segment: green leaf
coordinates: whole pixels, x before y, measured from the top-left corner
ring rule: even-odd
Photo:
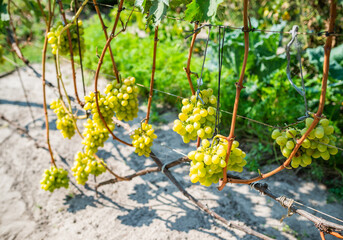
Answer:
[[[218,5],[224,1],[222,0],[211,0],[207,1],[199,0],[192,0],[192,2],[187,5],[187,8],[185,12],[185,20],[192,21],[197,21],[201,22],[213,20],[216,17],[217,13]]]
[[[158,26],[160,23],[164,18],[166,16],[167,10],[169,7],[169,0],[153,0],[152,2],[152,6],[150,7],[149,12],[148,21],[151,20],[153,21],[154,25],[154,26]]]

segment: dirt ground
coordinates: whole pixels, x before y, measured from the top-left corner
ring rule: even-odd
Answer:
[[[77,185],[70,171],[69,175],[71,182],[69,189],[60,189],[51,194],[40,189],[41,174],[50,164],[49,152],[41,148],[36,148],[34,142],[16,131],[7,122],[0,120],[0,239],[257,239],[240,231],[229,229],[200,210],[180,193],[164,174],[158,172],[136,178],[128,182],[122,182],[102,187],[97,198],[94,189],[94,179],[90,179],[86,186]],[[319,233],[312,223],[302,217],[294,215],[280,223],[280,218],[288,212],[278,204],[245,185],[229,185],[220,193],[214,185],[208,188],[189,182],[187,163],[171,170],[187,191],[227,220],[243,222],[258,231],[276,239],[320,239]],[[32,136],[44,145],[45,135],[41,80],[28,68],[21,68],[20,71],[34,116],[33,122],[16,72],[0,79],[0,113],[29,131]],[[298,178],[290,169],[284,171],[266,180],[273,192],[278,195],[284,195],[302,203],[337,217],[343,217],[343,207],[341,203],[326,203],[327,193],[324,185]],[[112,169],[121,175],[128,175],[149,166],[155,166],[153,160],[135,155],[132,149],[110,139],[98,153]],[[158,137],[152,149],[164,163],[182,157],[171,148],[186,154],[195,146],[183,144],[180,137],[171,130],[173,121],[176,117],[177,112],[170,112],[159,116],[169,123],[154,126]],[[50,109],[51,144],[59,166],[67,168],[73,164],[74,154],[82,149],[80,138],[76,135],[70,140],[65,140],[56,128],[54,115]],[[71,96],[73,92],[68,64],[64,65],[63,71],[67,78],[67,87]],[[55,73],[53,64],[47,64],[47,80],[55,82]],[[129,141],[128,133],[122,128],[116,126],[115,134]],[[138,119],[130,123],[131,127],[136,127],[145,114],[145,108],[141,107]],[[51,88],[47,88],[48,103],[57,98],[56,94]],[[110,174],[106,173],[97,178],[98,182],[112,178]],[[242,175],[246,177],[255,174],[244,171]],[[265,171],[276,166],[268,166],[261,170]],[[85,79],[90,79],[94,76],[88,73]],[[33,66],[40,73],[40,65]],[[100,90],[105,85],[105,81],[101,81]],[[328,236],[327,239],[335,239]]]

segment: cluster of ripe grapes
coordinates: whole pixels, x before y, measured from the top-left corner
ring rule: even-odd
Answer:
[[[105,164],[102,159],[100,161],[102,162],[98,162],[93,156],[85,154],[86,153],[81,152],[77,152],[74,159],[74,165],[71,170],[72,170],[74,176],[78,184],[82,184],[83,185],[87,182],[89,174],[94,174],[92,175],[98,176],[106,171]]]
[[[219,179],[223,177],[223,168],[227,166],[228,171],[233,171],[242,172],[244,166],[248,163],[244,159],[246,155],[245,152],[238,148],[239,144],[238,141],[234,141],[231,150],[230,156],[227,165],[225,161],[228,147],[228,142],[221,138],[217,139],[215,137],[211,144],[207,139],[203,139],[200,147],[196,151],[192,151],[188,154],[188,158],[192,160],[189,175],[192,183],[200,182],[203,186],[209,186],[213,183],[217,183]]]
[[[173,130],[182,136],[183,142],[187,143],[199,137],[202,139],[207,139],[212,137],[214,132],[216,117],[217,98],[213,95],[213,91],[210,87],[209,89],[203,90],[199,93],[200,98],[198,98],[194,95],[189,99],[183,99],[182,104],[183,106],[179,115],[179,119],[175,120],[174,123]]]
[[[64,26],[62,22],[58,22],[56,26],[57,27],[52,28],[50,32],[49,31],[47,35],[48,39],[48,43],[51,44],[52,49],[52,53],[55,55],[57,53],[57,49],[59,50],[59,54],[63,55],[67,55],[70,52],[69,47],[69,43],[68,38],[67,31],[63,32],[60,38],[60,44],[58,47],[58,38]],[[78,43],[78,37],[76,24],[72,24],[72,25],[69,29],[71,37],[72,46],[73,52],[74,54],[78,53],[79,46]],[[78,20],[79,33],[81,50],[83,51],[84,47],[84,42],[83,33],[84,31],[82,25],[82,21]]]
[[[113,105],[116,116],[119,120],[130,121],[138,116],[138,93],[139,89],[135,84],[135,77],[130,77],[125,79],[120,83],[113,82],[107,85],[105,89],[106,99],[108,103]]]
[[[53,192],[54,190],[62,187],[67,188],[69,187],[69,183],[68,172],[62,168],[57,169],[54,165],[50,169],[46,169],[43,174],[43,178],[40,183],[41,183],[41,188],[47,191]]]
[[[329,160],[331,155],[336,155],[339,149],[335,148],[336,138],[333,134],[334,132],[334,127],[330,125],[330,121],[327,119],[321,119],[319,123],[316,128],[312,130],[308,137],[303,142],[296,154],[292,159],[291,165],[294,169],[300,166],[305,167],[311,164],[313,158],[322,158],[325,160]],[[293,150],[296,144],[296,139],[300,138],[308,129],[313,122],[313,118],[308,118],[304,121],[306,126],[302,129],[292,128],[285,129],[287,131],[281,132],[277,129],[272,132],[272,137],[275,141],[280,147],[283,156],[288,158]]]
[[[57,117],[56,124],[57,130],[58,128],[61,132],[64,138],[68,138],[70,139],[75,133],[75,129],[74,122],[72,118],[65,110],[62,105],[62,100],[60,99],[56,100],[55,100],[50,104],[50,108],[53,110]]]
[[[135,130],[133,135],[130,136],[132,140],[132,144],[135,148],[135,153],[136,153],[140,156],[145,155],[143,156],[149,157],[151,152],[151,148],[153,144],[153,140],[157,138],[156,133],[155,135],[154,130],[150,124],[142,123],[140,128],[139,128]]]

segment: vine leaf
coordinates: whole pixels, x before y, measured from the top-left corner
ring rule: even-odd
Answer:
[[[167,10],[169,7],[169,0],[153,0],[152,2],[152,6],[150,7],[149,12],[148,21],[152,20],[154,24],[155,27],[159,25],[159,24],[163,19],[166,16]]]
[[[167,11],[169,7],[169,0],[136,0],[135,2],[135,6],[139,8],[143,13],[149,13],[147,20],[148,22],[152,21],[155,27],[160,24],[160,23],[164,18],[166,15]]]
[[[207,1],[199,0],[192,0],[192,2],[187,5],[187,8],[185,12],[185,20],[190,21],[197,21],[201,22],[213,20],[217,14],[217,10],[219,5],[224,1],[222,0],[211,0]]]

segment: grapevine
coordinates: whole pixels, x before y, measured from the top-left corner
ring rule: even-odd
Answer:
[[[70,22],[66,21],[61,1],[59,3],[63,21],[67,23],[65,27],[60,23],[50,31],[53,10],[49,0],[49,18],[46,18],[47,27],[43,52],[43,84],[44,106],[47,128],[47,142],[51,157],[51,168],[45,171],[41,183],[43,189],[51,192],[60,187],[68,188],[69,182],[67,171],[61,168],[57,168],[49,141],[49,129],[45,95],[45,62],[47,43],[51,44],[53,54],[56,54],[58,85],[61,84],[68,101],[68,109],[64,104],[61,92],[59,99],[51,103],[51,107],[57,115],[56,125],[64,137],[71,138],[75,133],[75,129],[81,135],[83,147],[82,151],[77,152],[74,159],[74,165],[71,170],[78,184],[84,185],[88,180],[90,174],[98,176],[107,170],[116,178],[111,182],[130,180],[134,177],[153,172],[161,171],[190,199],[201,208],[212,215],[211,211],[206,208],[183,189],[167,169],[175,165],[163,164],[151,150],[154,141],[157,137],[149,119],[152,100],[156,59],[156,53],[158,25],[164,16],[156,17],[154,12],[149,20],[154,20],[155,31],[153,63],[147,112],[147,116],[141,123],[140,127],[131,135],[132,145],[116,137],[113,132],[114,128],[113,116],[119,120],[130,121],[138,117],[138,89],[135,78],[131,77],[121,80],[114,61],[110,43],[119,33],[125,31],[126,27],[120,18],[120,13],[123,9],[124,0],[120,1],[112,30],[108,38],[98,7],[96,8],[106,39],[106,43],[101,53],[95,75],[94,91],[85,96],[85,105],[80,101],[77,91],[73,55],[78,50],[83,50],[84,46],[82,22],[77,20],[87,0],[85,0],[80,8]],[[211,88],[203,90],[196,95],[190,77],[190,59],[196,36],[199,32],[197,19],[191,19],[196,22],[186,70],[187,76],[192,93],[191,97],[182,100],[182,109],[174,123],[173,130],[182,136],[183,141],[187,143],[197,139],[197,149],[188,153],[190,162],[189,176],[192,183],[198,182],[206,187],[220,182],[219,190],[223,189],[226,183],[251,183],[268,177],[291,165],[294,168],[311,164],[312,159],[321,158],[327,160],[338,151],[335,147],[336,139],[333,135],[334,129],[328,120],[322,117],[325,99],[329,58],[332,38],[328,37],[326,45],[322,89],[318,112],[311,118],[306,119],[306,125],[303,129],[293,128],[288,128],[284,131],[276,130],[272,133],[272,137],[279,146],[282,153],[287,159],[278,169],[266,174],[260,174],[257,178],[245,180],[233,177],[226,171],[241,172],[247,163],[245,159],[246,153],[241,149],[235,135],[235,129],[240,93],[243,88],[244,75],[248,57],[249,45],[249,32],[247,10],[248,1],[244,0],[244,25],[245,53],[239,80],[236,84],[236,95],[229,137],[217,135],[213,138],[212,143],[208,139],[212,138],[217,132],[217,115],[220,119],[219,103]],[[104,146],[110,134],[115,140],[135,148],[135,152],[140,156],[151,157],[159,167],[140,171],[127,177],[120,177],[110,170],[102,159],[95,155],[100,147]],[[77,114],[73,115],[71,104],[63,82],[59,62],[59,55],[70,55],[72,64],[75,95],[80,105],[87,113],[82,135],[76,125]],[[108,47],[110,53],[116,80],[107,85],[102,95],[98,90],[98,80],[101,67]],[[196,1],[192,1],[187,7],[187,11],[191,11],[191,6],[196,6]],[[124,29],[116,33],[116,28],[120,21]],[[335,11],[335,4],[331,4],[331,12]],[[331,18],[329,31],[334,27]],[[213,214],[218,220],[222,217]],[[81,34],[81,43],[77,42]],[[193,18],[200,17],[196,13]],[[96,0],[92,1],[96,6]]]
[[[198,137],[202,139],[207,139],[212,137],[214,132],[215,127],[216,115],[216,109],[217,99],[213,94],[213,90],[210,88],[201,91],[199,95],[202,96],[197,99],[196,95],[191,96],[191,99],[182,99],[182,106],[181,113],[178,115],[179,119],[175,120],[173,130],[182,136],[183,141],[186,143],[196,139]]]

